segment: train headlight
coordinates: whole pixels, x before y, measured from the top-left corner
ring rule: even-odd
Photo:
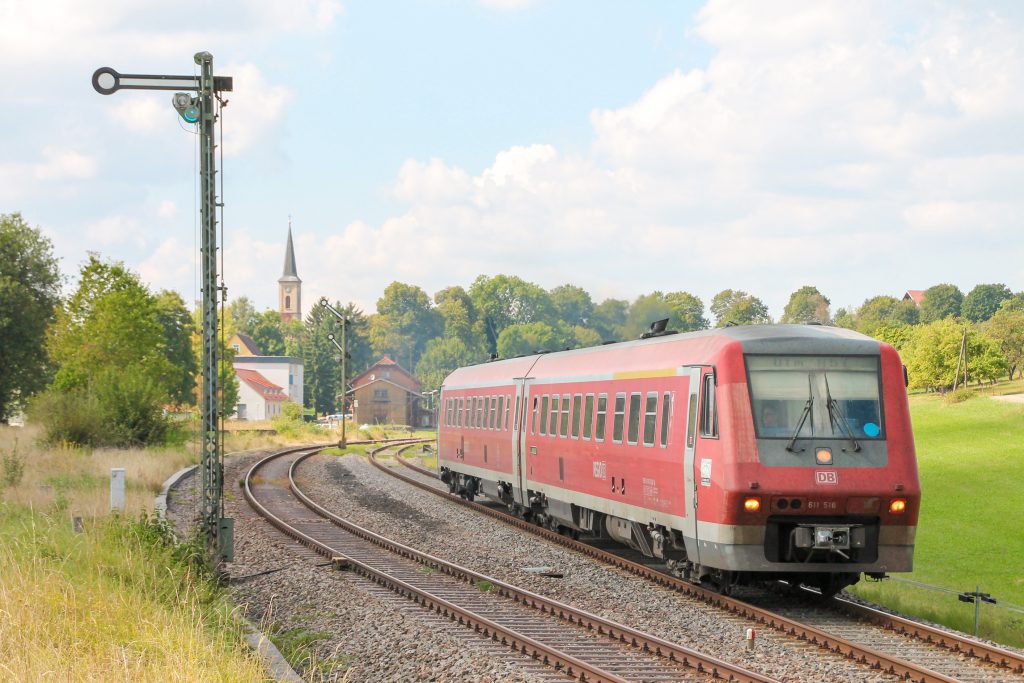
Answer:
[[[815,453],[816,461],[819,465],[830,465],[833,461],[833,456],[831,450],[828,448],[818,448]]]
[[[895,499],[890,502],[889,509],[890,513],[895,514],[901,514],[905,512],[906,508],[906,499]]]
[[[760,498],[754,497],[748,497],[744,499],[743,507],[745,511],[753,513],[760,511],[761,503]]]

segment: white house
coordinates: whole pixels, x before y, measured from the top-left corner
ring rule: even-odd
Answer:
[[[237,418],[243,420],[262,420],[269,419],[281,413],[281,408],[287,397],[283,388],[271,382],[261,374],[253,370],[235,368],[239,381],[239,399],[235,413]]]

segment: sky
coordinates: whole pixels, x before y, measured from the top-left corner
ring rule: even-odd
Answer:
[[[948,282],[967,292],[978,283],[1000,282],[1019,292],[1024,284],[1024,2],[680,1],[433,0],[393,2],[343,0],[154,1],[0,0],[0,61],[6,82],[0,96],[0,213],[18,212],[51,239],[70,286],[90,251],[126,263],[153,289],[175,289],[190,303],[198,299],[198,137],[172,110],[169,93],[123,91],[103,97],[91,87],[91,73],[104,65],[123,73],[194,74],[196,51],[213,53],[215,73],[235,78],[223,116],[224,270],[229,299],[245,295],[261,310],[275,307],[290,219],[305,310],[322,295],[372,312],[385,287],[395,279],[434,292],[484,275],[513,274],[546,287],[580,285],[596,299],[631,299],[653,291],[689,291],[705,301],[727,287],[760,296],[777,319],[793,290],[814,285],[838,308]]]

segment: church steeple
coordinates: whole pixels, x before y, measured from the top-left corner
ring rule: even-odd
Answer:
[[[293,244],[292,233],[291,216],[289,216],[288,234],[283,273],[279,280],[279,313],[283,321],[302,320],[301,299],[301,280],[297,274],[296,263]]]

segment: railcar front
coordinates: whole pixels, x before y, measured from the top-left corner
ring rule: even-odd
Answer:
[[[815,586],[829,594],[857,581],[862,572],[874,576],[911,570],[920,493],[903,366],[894,348],[861,335],[837,328],[790,326],[738,328],[732,335],[739,343],[731,354],[742,353],[742,375],[724,377],[739,364],[724,363],[720,385],[733,385],[731,407],[723,412],[723,461],[719,464],[697,455],[698,466],[711,474],[701,477],[698,491],[697,558],[689,557],[696,575],[726,584],[752,578],[773,578]],[[715,465],[722,465],[720,478],[715,477]]]

